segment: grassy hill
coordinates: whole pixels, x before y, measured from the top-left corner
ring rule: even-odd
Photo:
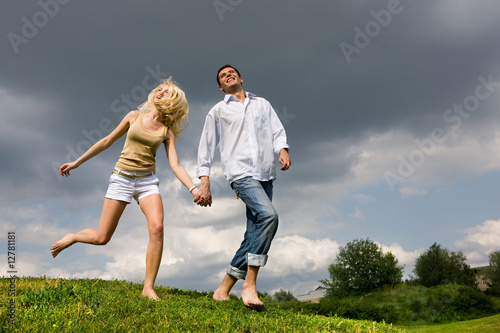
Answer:
[[[150,332],[154,331],[169,332],[360,332],[401,332],[404,331],[387,324],[368,321],[351,320],[338,317],[329,318],[315,315],[308,315],[285,310],[276,305],[268,305],[266,313],[258,313],[244,307],[241,301],[235,299],[225,302],[215,302],[209,293],[182,290],[165,287],[155,288],[162,301],[157,302],[141,298],[142,285],[123,281],[111,281],[82,279],[74,280],[39,278],[17,278],[15,285],[16,297],[10,297],[11,281],[5,278],[0,278],[0,332],[46,332],[50,331],[71,332]]]
[[[500,332],[500,314],[484,318],[467,321],[444,324],[430,325],[425,325],[411,326],[405,327],[409,333],[447,333],[451,332],[456,333],[496,333]]]

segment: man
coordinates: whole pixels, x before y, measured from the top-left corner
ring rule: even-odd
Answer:
[[[256,286],[258,272],[267,262],[269,248],[278,226],[278,216],[272,202],[273,181],[276,177],[274,153],[278,154],[282,170],[287,170],[291,165],[285,131],[276,113],[268,101],[249,92],[245,92],[242,87],[243,80],[238,70],[230,65],[225,65],[217,72],[217,82],[221,91],[225,92],[224,100],[216,104],[208,113],[199,144],[197,175],[201,181],[199,198],[196,202],[202,206],[211,206],[212,201],[209,176],[216,146],[219,145],[224,175],[237,195],[246,204],[247,227],[244,239],[227,269],[227,273],[212,297],[216,300],[228,300],[231,289],[240,278],[245,280],[242,288],[241,297],[246,306],[259,310],[264,307],[258,296]]]

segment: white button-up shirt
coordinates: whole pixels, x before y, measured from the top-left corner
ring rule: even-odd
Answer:
[[[235,96],[226,94],[224,100],[216,104],[209,112],[206,118],[198,149],[198,160],[197,177],[209,176],[213,161],[215,149],[219,145],[223,172],[227,180],[231,183],[236,180],[250,176],[259,181],[266,181],[276,178],[275,161],[274,154],[278,154],[282,148],[288,148],[285,130],[276,113],[268,101],[251,93],[246,92],[246,98],[243,105]]]

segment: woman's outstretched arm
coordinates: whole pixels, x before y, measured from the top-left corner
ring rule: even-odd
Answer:
[[[169,129],[167,133],[168,138],[165,142],[165,146],[166,152],[167,157],[172,170],[175,175],[179,180],[187,189],[191,189],[195,186],[192,180],[178,160],[178,156],[176,150],[175,144],[175,140],[173,132]],[[196,202],[199,196],[199,190],[196,186],[191,192]]]
[[[116,128],[108,135],[97,142],[76,160],[75,161],[66,163],[61,166],[59,171],[61,175],[65,175],[66,177],[70,175],[70,170],[78,168],[82,164],[93,157],[110,147],[113,143],[127,132],[129,128],[131,123],[137,115],[138,111],[132,111],[127,114]]]

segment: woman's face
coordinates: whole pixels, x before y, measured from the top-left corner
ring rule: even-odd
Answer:
[[[166,84],[162,84],[157,88],[154,99],[154,102],[157,103],[161,102],[162,99],[167,96],[168,92],[168,85]]]

